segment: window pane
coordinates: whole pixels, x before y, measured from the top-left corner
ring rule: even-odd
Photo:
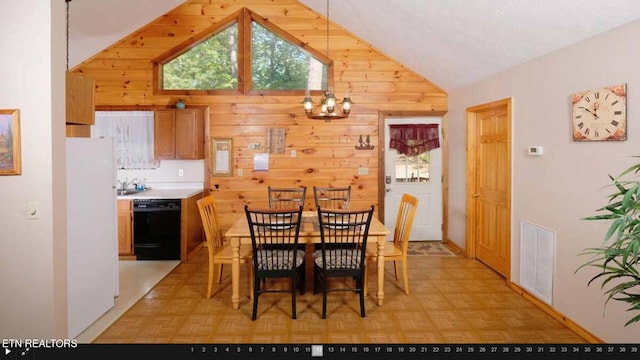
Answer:
[[[396,182],[402,183],[419,182],[426,182],[430,181],[429,170],[429,158],[430,152],[428,151],[415,156],[408,156],[396,153],[396,168],[395,170]]]
[[[320,90],[327,89],[327,82],[328,66],[320,62],[298,47],[290,43],[253,21],[252,26],[252,89],[265,90]]]
[[[238,25],[235,23],[224,30],[216,34],[169,62],[163,66],[163,90],[204,90],[237,89],[238,49]]]

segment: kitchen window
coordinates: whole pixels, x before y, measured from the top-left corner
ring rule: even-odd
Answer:
[[[118,169],[154,169],[158,167],[158,161],[154,159],[154,111],[96,111],[95,116],[95,125],[93,125],[91,131],[92,137],[102,137],[114,139],[116,165]]]

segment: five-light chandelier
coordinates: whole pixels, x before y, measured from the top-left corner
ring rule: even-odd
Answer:
[[[306,91],[305,97],[303,102],[306,116],[311,119],[323,120],[329,122],[334,119],[341,119],[348,118],[351,110],[352,102],[347,92],[342,101],[338,101],[334,95],[332,87],[329,87],[320,101],[319,107],[315,110],[320,112],[314,112],[314,106],[309,90]],[[329,0],[327,0],[327,7],[326,46],[327,58],[329,58]]]

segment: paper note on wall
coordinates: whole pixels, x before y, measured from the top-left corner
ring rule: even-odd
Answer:
[[[218,148],[216,152],[216,171],[222,173],[228,173],[230,170],[229,165],[230,167],[230,156],[228,146],[227,144],[219,144]]]
[[[254,170],[257,171],[267,171],[269,168],[269,154],[267,153],[261,153],[257,154],[254,154]]]

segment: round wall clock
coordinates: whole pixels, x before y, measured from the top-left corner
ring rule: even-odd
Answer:
[[[626,105],[626,83],[613,86],[598,88],[573,94],[572,109],[572,119],[573,141],[615,141],[626,140],[627,136]]]

